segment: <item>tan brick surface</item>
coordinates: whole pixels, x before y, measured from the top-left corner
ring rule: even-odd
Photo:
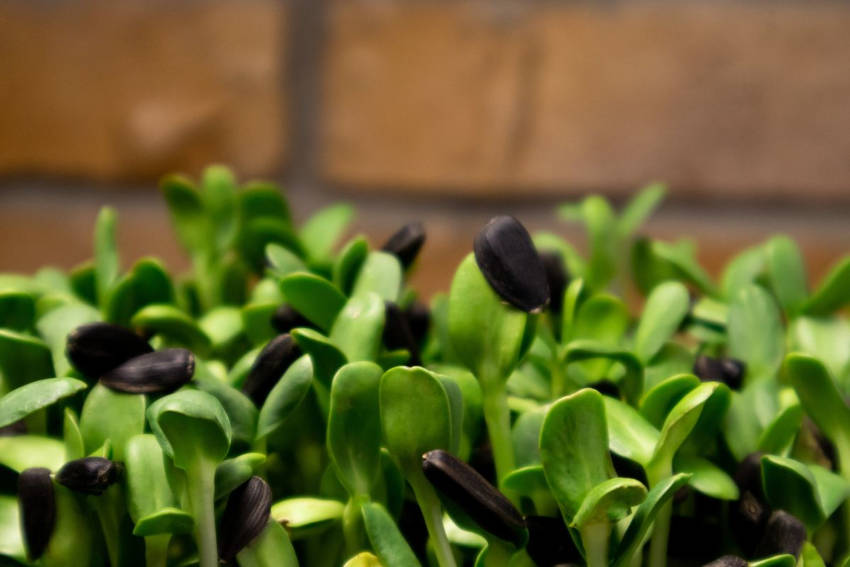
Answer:
[[[406,187],[432,194],[557,193],[584,188],[604,188],[626,192],[649,179],[663,179],[692,195],[848,199],[850,190],[850,8],[845,3],[701,2],[542,3],[336,0],[331,5],[324,74],[323,161],[326,178],[341,185],[384,189]]]
[[[180,2],[132,0],[128,1],[34,2],[15,0],[0,5],[0,174],[79,177],[101,179],[154,179],[173,169],[196,171],[207,161],[226,161],[246,175],[266,174],[280,169],[285,151],[285,105],[282,91],[285,4],[274,0]]]

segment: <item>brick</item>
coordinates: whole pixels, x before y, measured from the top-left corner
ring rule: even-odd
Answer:
[[[706,198],[850,199],[850,33],[850,7],[840,3],[646,2],[598,3],[547,2],[543,3],[336,0],[331,3],[324,75],[323,160],[325,178],[340,186],[384,190],[400,187],[425,194],[486,196],[557,195],[602,188],[621,195],[652,179],[666,180],[684,194]]]
[[[86,0],[82,2],[31,2],[16,0],[0,4],[0,54],[0,101],[0,174],[64,176],[103,180],[152,180],[173,169],[197,173],[208,161],[223,161],[234,165],[242,175],[257,175],[280,171],[286,152],[284,132],[286,119],[283,93],[285,4],[272,0],[182,2]]]

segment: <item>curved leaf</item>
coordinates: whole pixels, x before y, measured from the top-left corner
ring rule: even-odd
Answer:
[[[359,270],[351,291],[352,296],[374,292],[383,300],[397,302],[402,289],[403,277],[403,269],[397,257],[387,252],[372,251],[367,256]]]
[[[179,344],[195,352],[203,352],[211,346],[211,340],[192,317],[173,305],[165,304],[152,304],[144,307],[135,313],[131,320],[132,326],[142,328],[151,332],[158,333]]]
[[[638,505],[645,499],[647,491],[643,484],[636,480],[629,478],[612,478],[601,483],[591,489],[586,495],[572,522],[572,526],[580,529],[588,525],[609,521],[616,522],[628,515],[632,507]]]
[[[346,303],[346,298],[331,282],[319,276],[305,272],[297,272],[289,275],[280,280],[280,286],[286,300],[295,310],[325,331],[329,331],[337,315]]]
[[[383,564],[401,567],[419,567],[420,564],[410,547],[398,529],[395,523],[384,507],[376,503],[368,503],[360,507],[366,531],[373,549]]]
[[[333,248],[354,217],[354,209],[349,205],[340,203],[325,208],[316,213],[301,227],[299,234],[308,255],[312,260],[317,261],[327,260],[332,252]]]
[[[348,361],[353,362],[366,360],[375,361],[381,348],[381,341],[384,328],[385,310],[384,303],[376,293],[367,292],[351,297],[337,316],[330,331],[329,338],[345,355]]]
[[[3,379],[0,388],[4,383],[6,388],[13,389],[35,380],[55,376],[53,368],[51,353],[46,344],[37,338],[0,328],[0,375]]]
[[[672,281],[663,283],[655,287],[647,299],[634,339],[634,349],[640,360],[646,363],[653,358],[663,346],[674,334],[689,311],[690,303],[689,295],[684,285],[678,282]]]
[[[320,532],[342,519],[345,506],[342,502],[332,499],[309,497],[296,497],[279,501],[271,506],[271,517],[286,528],[291,538],[295,540]]]
[[[795,315],[806,301],[808,293],[806,285],[807,277],[801,253],[795,242],[787,236],[776,236],[767,242],[765,248],[767,259],[767,269],[772,289],[784,311],[790,315]]]
[[[802,405],[806,412],[829,439],[842,439],[850,436],[850,411],[823,364],[815,358],[801,353],[790,353],[785,360],[785,371],[800,400]]]
[[[254,541],[237,554],[237,561],[241,567],[265,566],[286,567],[298,567],[299,563],[290,539],[285,529],[275,521],[269,521],[266,527]]]
[[[690,477],[688,484],[702,494],[721,500],[737,500],[739,496],[739,490],[734,480],[723,470],[708,460],[700,457],[688,455],[680,455],[675,458],[674,469],[677,473],[687,473]]]
[[[17,435],[5,437],[0,436],[0,464],[19,473],[27,468],[44,467],[56,472],[65,462],[65,444],[58,440],[35,435]]]
[[[803,312],[810,315],[823,315],[831,313],[844,306],[850,299],[850,295],[847,290],[850,289],[850,257],[845,257],[840,260],[821,281],[819,285],[802,307]]]
[[[259,414],[257,426],[257,438],[262,439],[270,434],[283,424],[288,416],[298,407],[309,391],[313,378],[313,367],[312,360],[308,355],[304,355],[293,363],[271,390]]]
[[[769,293],[759,286],[751,285],[739,290],[731,300],[728,315],[728,333],[729,355],[746,363],[745,384],[753,380],[773,377],[781,365],[784,348],[784,335],[778,307]]]
[[[654,427],[632,407],[618,400],[605,396],[604,400],[610,450],[616,454],[645,466],[651,461],[655,449],[660,437],[659,431]]]
[[[80,429],[85,443],[86,453],[90,453],[109,440],[112,446],[114,460],[123,461],[125,445],[130,438],[144,432],[146,400],[144,395],[120,393],[112,390],[98,383],[90,391],[83,406],[80,418]]]
[[[73,395],[88,387],[85,382],[71,378],[48,378],[29,383],[10,392],[4,396],[0,397],[0,427],[6,426],[17,421],[38,410],[47,407],[60,400]]]

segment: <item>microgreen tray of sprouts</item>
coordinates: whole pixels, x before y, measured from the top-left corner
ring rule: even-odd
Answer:
[[[617,213],[602,196],[560,206],[560,219],[585,225],[588,247],[583,253],[555,233],[530,234],[517,218],[499,215],[480,229],[466,258],[445,279],[449,291],[426,302],[407,283],[428,228],[411,222],[377,248],[363,235],[344,240],[354,212],[345,204],[328,206],[297,227],[281,190],[268,182],[239,185],[225,167],[213,166],[198,183],[177,175],[164,178],[160,187],[191,268],[173,275],[154,257],[123,266],[115,243],[116,214],[106,207],[95,221],[93,259],[66,272],[46,267],[32,275],[0,274],[0,564],[56,567],[131,566],[349,567],[586,565],[598,567],[850,565],[850,324],[839,312],[850,300],[850,258],[845,258],[811,289],[799,248],[783,235],[740,252],[714,280],[700,267],[691,241],[666,242],[638,236],[639,228],[663,198],[663,187],[648,186]]]

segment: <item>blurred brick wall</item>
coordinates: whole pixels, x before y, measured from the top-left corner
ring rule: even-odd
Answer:
[[[467,237],[472,225],[495,209],[519,211],[549,227],[552,204],[594,189],[621,200],[633,189],[654,178],[670,182],[674,214],[660,217],[650,228],[663,236],[679,229],[696,233],[715,266],[735,248],[778,229],[801,236],[815,261],[815,272],[843,250],[843,222],[850,200],[850,4],[828,0],[768,2],[690,0],[546,1],[356,0],[8,0],[0,4],[0,240],[21,239],[31,247],[0,245],[0,269],[30,269],[57,247],[81,243],[64,258],[87,257],[88,235],[67,236],[88,223],[109,187],[132,227],[155,226],[159,238],[127,241],[133,255],[147,251],[177,258],[152,186],[163,173],[176,170],[197,174],[206,162],[231,163],[241,177],[272,177],[290,188],[295,204],[308,208],[343,196],[363,206],[362,227],[383,236],[402,218],[423,213],[440,220],[433,259],[456,258],[454,231]],[[725,226],[722,238],[711,237],[717,225]],[[735,209],[740,202],[749,207],[743,217]]]

